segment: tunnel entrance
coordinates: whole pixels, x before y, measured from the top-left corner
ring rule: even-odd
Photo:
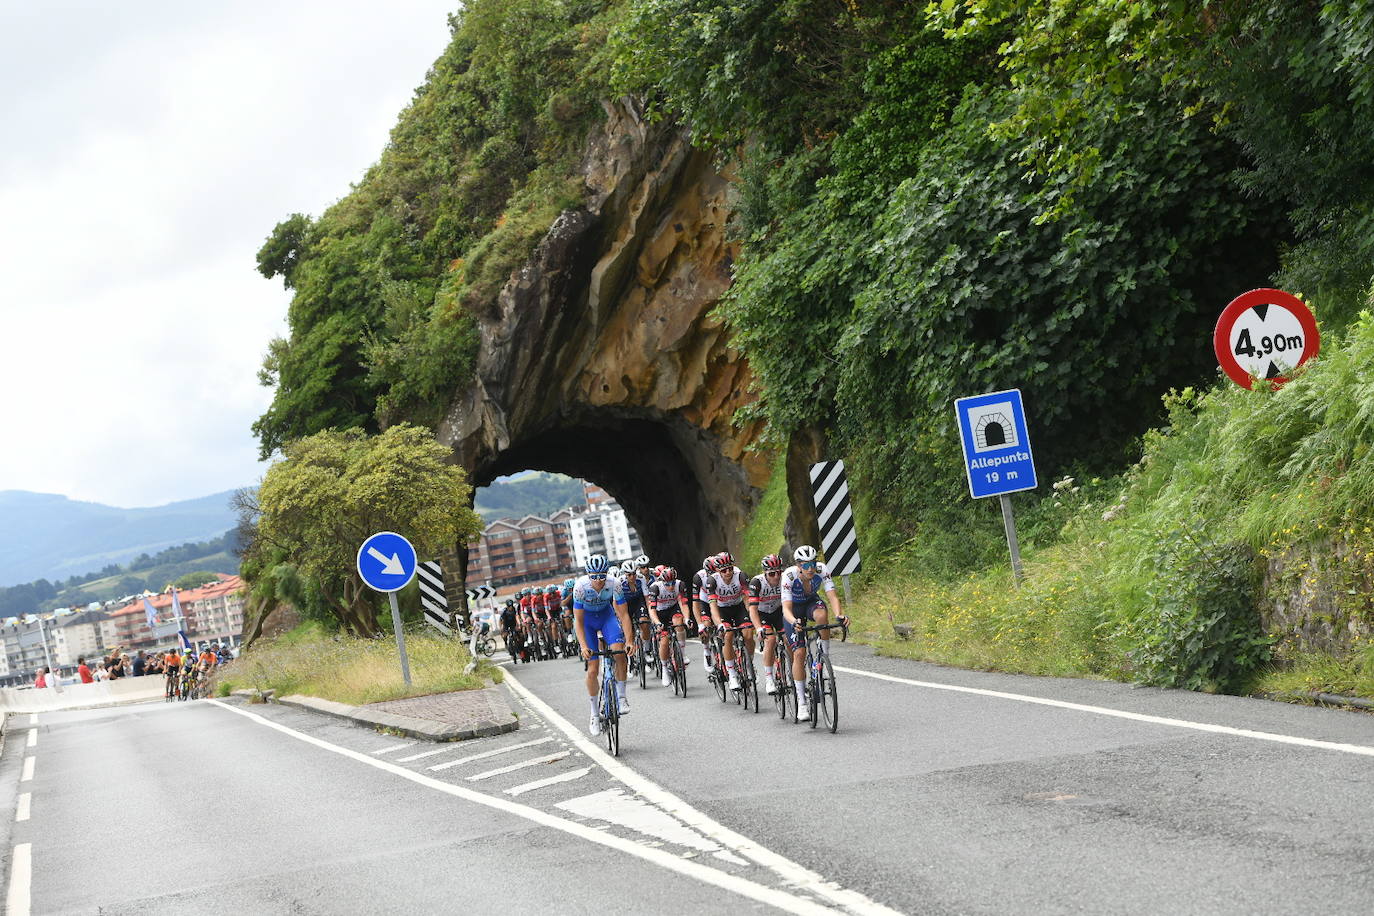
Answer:
[[[651,419],[618,411],[600,411],[577,421],[549,426],[507,448],[474,471],[473,484],[482,487],[498,477],[529,469],[555,472],[599,485],[623,508],[627,521],[638,533],[642,550],[655,562],[695,570],[704,554],[734,547],[732,543],[749,510],[737,494],[749,486],[742,473],[725,461],[713,460],[703,431],[671,418]]]

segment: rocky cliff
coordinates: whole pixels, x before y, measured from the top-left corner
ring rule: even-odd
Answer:
[[[748,450],[760,431],[756,425],[734,426],[734,412],[751,398],[749,365],[710,312],[730,284],[735,245],[727,238],[729,180],[676,129],[648,123],[633,100],[607,104],[605,124],[591,135],[583,163],[585,205],[562,212],[527,263],[514,273],[491,310],[478,316],[481,340],[473,381],[454,397],[436,433],[480,487],[499,475],[527,468],[556,471],[597,481],[621,501],[651,555],[679,564],[695,563],[704,553],[729,546],[750,513],[767,478],[772,456]]]

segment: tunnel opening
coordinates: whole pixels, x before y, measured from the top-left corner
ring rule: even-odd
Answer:
[[[701,429],[674,417],[649,417],[626,411],[601,409],[564,422],[550,422],[473,468],[472,482],[480,488],[497,478],[529,469],[562,474],[599,485],[624,511],[627,522],[638,532],[642,551],[654,562],[675,566],[680,571],[696,569],[705,553],[734,548],[733,540],[749,510],[749,503],[740,497],[750,486],[734,463],[721,459],[717,445]]]

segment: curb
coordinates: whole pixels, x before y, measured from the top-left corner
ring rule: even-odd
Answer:
[[[375,727],[387,728],[409,737],[438,742],[448,742],[488,737],[518,730],[519,721],[512,712],[510,722],[501,722],[485,719],[463,726],[445,724],[429,720],[383,712],[308,696],[292,695],[277,698],[272,690],[261,694],[255,690],[236,690],[232,694],[251,698],[261,696],[266,700],[283,705],[299,708]]]
[[[1351,707],[1366,710],[1374,711],[1374,701],[1359,697],[1333,694],[1316,691],[1295,691],[1278,694],[1264,694],[1262,698],[1286,702],[1291,702],[1295,700],[1305,700],[1324,705],[1340,707]]]

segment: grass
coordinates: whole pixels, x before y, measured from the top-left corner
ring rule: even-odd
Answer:
[[[402,678],[396,641],[392,638],[363,639],[331,633],[318,623],[308,622],[274,639],[261,641],[216,674],[216,691],[223,693],[237,689],[275,690],[277,696],[300,694],[353,705],[485,687],[489,681],[500,681],[501,670],[483,659],[474,674],[463,673],[470,656],[458,641],[418,631],[406,633],[406,645],[413,684],[407,688]]]
[[[780,455],[774,463],[769,480],[759,505],[748,527],[742,532],[740,542],[741,555],[736,561],[743,569],[754,570],[765,555],[776,552],[782,543],[782,534],[788,511],[788,502],[785,463],[785,455]],[[786,563],[792,562],[789,557],[784,559]]]
[[[1259,677],[1253,689],[1255,693],[1283,698],[1315,692],[1370,698],[1374,698],[1374,643],[1362,642],[1348,656],[1338,657],[1321,653],[1302,653],[1281,661]]]

